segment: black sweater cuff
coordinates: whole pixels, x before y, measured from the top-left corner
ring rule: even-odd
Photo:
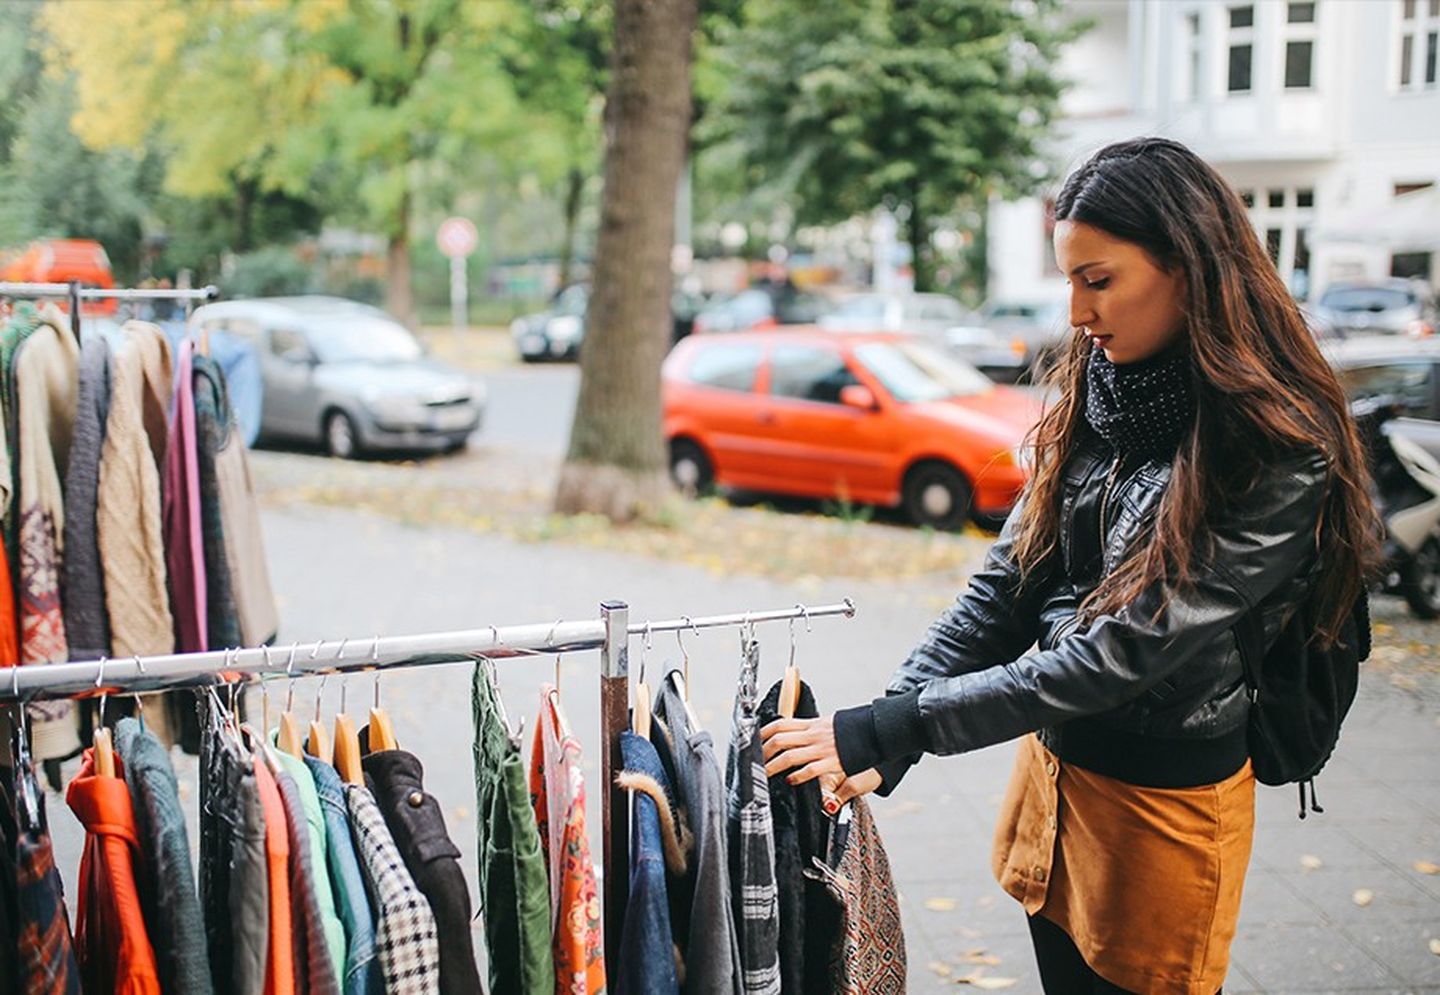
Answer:
[[[918,703],[919,689],[907,693],[887,695],[867,705],[836,711],[833,726],[840,763],[847,776],[919,753],[928,747]]]

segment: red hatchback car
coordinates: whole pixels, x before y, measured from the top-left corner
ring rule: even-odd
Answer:
[[[702,491],[718,486],[903,508],[916,524],[956,530],[972,515],[989,524],[1011,509],[1027,477],[1021,445],[1040,412],[1039,401],[1024,391],[994,384],[980,372],[927,343],[891,334],[840,334],[811,329],[687,337],[670,354],[663,367],[664,432],[669,444],[672,475],[683,490]]]

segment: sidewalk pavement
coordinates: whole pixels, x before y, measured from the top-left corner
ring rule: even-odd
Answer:
[[[300,508],[264,513],[266,541],[284,625],[278,642],[397,634],[595,617],[602,599],[628,600],[634,620],[817,604],[853,596],[860,610],[854,619],[816,619],[809,634],[797,625],[797,661],[824,710],[850,705],[875,696],[961,578],[953,575],[889,584],[811,580],[783,584],[750,577],[719,578],[698,567],[555,543],[525,544],[493,535],[401,525],[378,517],[340,510]],[[1323,813],[1299,822],[1294,791],[1261,788],[1256,842],[1227,992],[1440,991],[1440,959],[1428,946],[1440,936],[1440,876],[1420,873],[1416,862],[1440,863],[1440,678],[1432,673],[1396,680],[1368,674],[1337,756],[1318,783]],[[962,757],[924,760],[892,798],[876,800],[875,809],[902,895],[913,994],[1001,986],[1017,992],[1039,992],[1022,911],[990,880],[990,831],[1015,748],[1009,744]],[[400,742],[424,761],[428,789],[439,798],[474,889],[475,837],[467,667],[457,665],[394,673],[380,685]],[[691,692],[702,722],[723,742],[728,735],[739,644],[734,632],[708,632],[684,641],[691,658]],[[576,654],[563,661],[562,690],[570,723],[586,747],[585,773],[590,785],[592,848],[599,854],[597,654]],[[512,718],[535,714],[539,682],[555,678],[553,658],[501,662],[501,687]],[[48,803],[68,895],[73,896],[80,846],[79,828],[59,797]],[[778,680],[790,648],[785,625],[761,625],[762,683]],[[648,662],[651,673],[681,658],[674,636],[657,637]],[[1384,599],[1375,606],[1376,622],[1408,627],[1402,606]],[[194,818],[195,764],[177,754],[178,772]],[[297,683],[296,708],[313,711],[317,680]],[[331,680],[323,691],[327,716],[338,706],[339,682]],[[371,681],[359,677],[348,697],[369,701]],[[1433,646],[1440,626],[1417,630]],[[272,691],[272,708],[282,707],[285,689]],[[632,643],[631,666],[639,665],[640,647]]]

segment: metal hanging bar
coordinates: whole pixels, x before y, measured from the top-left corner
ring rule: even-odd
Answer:
[[[73,287],[71,283],[48,283],[0,282],[0,297],[29,298],[69,298],[74,291],[81,300],[115,299],[120,300],[210,300],[218,296],[218,288],[211,284],[201,288],[177,289],[152,288],[148,289],[123,288]]]
[[[800,617],[806,611],[812,617],[855,614],[854,604],[848,601],[819,607],[661,621],[632,625],[613,608],[600,620],[534,624],[382,638],[375,642],[373,654],[344,656],[347,639],[298,644],[300,652],[290,676],[423,666],[486,657],[495,659],[546,652],[573,652],[617,644],[617,632],[640,633],[648,625],[651,631],[727,626]],[[110,693],[136,693],[216,683],[221,673],[237,675],[230,680],[288,673],[285,667],[262,647],[110,660],[103,665],[104,684]],[[23,700],[81,697],[95,691],[95,681],[101,674],[99,661],[20,666],[0,678],[0,703]],[[607,653],[604,676],[621,679],[627,676],[624,652],[613,650]]]

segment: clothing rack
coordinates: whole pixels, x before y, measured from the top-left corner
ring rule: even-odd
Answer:
[[[218,288],[212,285],[197,289],[147,289],[83,287],[78,280],[63,283],[0,282],[0,297],[38,299],[45,298],[68,299],[71,329],[78,342],[81,334],[80,302],[87,300],[172,300],[185,302],[187,318],[195,301],[210,301],[218,297]]]
[[[0,675],[0,707],[36,700],[130,694],[179,688],[197,688],[271,676],[297,677],[389,670],[457,662],[520,657],[547,658],[552,654],[600,649],[600,705],[603,746],[601,759],[604,904],[604,945],[607,967],[616,963],[628,893],[629,813],[626,794],[615,784],[615,773],[621,768],[620,733],[628,728],[629,671],[628,636],[639,635],[648,643],[653,633],[754,625],[763,622],[855,615],[856,607],[848,597],[842,602],[810,608],[798,604],[788,609],[632,623],[625,601],[602,601],[598,620],[534,624],[382,638],[376,636],[291,644],[287,647],[234,648],[207,652],[11,667],[8,681]]]

